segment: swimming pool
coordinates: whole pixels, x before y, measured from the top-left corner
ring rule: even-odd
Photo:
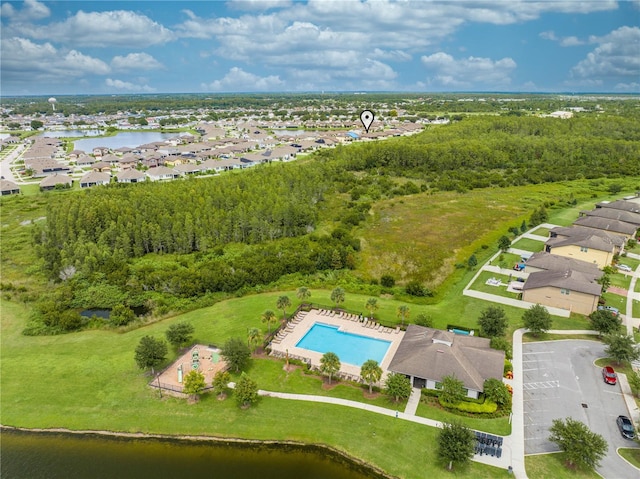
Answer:
[[[361,366],[366,360],[371,359],[381,363],[391,343],[390,341],[383,340],[361,335],[339,331],[339,327],[316,322],[311,328],[296,345],[296,347],[306,349],[320,353],[332,352],[336,354],[342,363],[346,363],[358,366]]]

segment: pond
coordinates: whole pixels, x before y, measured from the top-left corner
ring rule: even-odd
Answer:
[[[105,131],[97,130],[62,130],[60,131],[46,131],[42,134],[37,136],[56,138],[78,137],[89,136],[96,136],[103,135]]]
[[[88,478],[97,479],[108,478],[131,479],[146,478],[163,479],[209,477],[241,479],[325,479],[364,479],[382,477],[338,455],[313,446],[248,444],[244,443],[214,443],[210,441],[185,441],[162,439],[133,439],[102,436],[11,431],[2,429],[2,440],[0,477],[8,479],[83,479]]]
[[[90,154],[95,147],[105,147],[113,149],[124,147],[128,147],[133,148],[144,144],[162,141],[178,136],[177,133],[141,132],[122,132],[115,135],[116,136],[91,138],[74,141],[74,149],[81,150]]]

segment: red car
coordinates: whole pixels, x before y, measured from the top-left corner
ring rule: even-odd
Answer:
[[[603,378],[605,383],[613,385],[615,385],[617,381],[617,376],[615,372],[612,367],[608,366],[602,368],[602,372]]]

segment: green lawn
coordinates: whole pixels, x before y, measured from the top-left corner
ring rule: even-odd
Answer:
[[[632,313],[634,318],[640,318],[640,301],[636,300],[633,300],[632,303]],[[638,288],[635,289],[638,291]]]
[[[545,454],[525,456],[525,464],[527,475],[530,479],[571,479],[601,479],[601,476],[592,470],[571,469],[565,466],[564,453],[553,453],[551,454]]]
[[[539,236],[543,236],[548,237],[549,235],[550,229],[548,228],[543,227],[539,227],[534,230],[529,232],[531,233]]]
[[[511,245],[512,248],[520,249],[533,252],[533,253],[542,251],[544,248],[544,242],[530,239],[528,238],[522,238]]]
[[[619,448],[617,453],[637,468],[640,468],[640,449],[636,448]]]
[[[614,286],[620,287],[627,290],[629,289],[631,280],[631,276],[620,273],[616,273],[612,275],[610,275],[611,285]]]
[[[186,401],[167,397],[160,400],[155,391],[147,387],[150,377],[138,370],[133,359],[133,351],[143,334],[161,337],[168,326],[178,321],[189,320],[195,327],[197,340],[205,343],[220,344],[230,336],[246,336],[247,326],[263,326],[254,315],[274,303],[279,292],[228,301],[122,334],[106,331],[88,331],[60,336],[26,337],[21,335],[27,313],[23,306],[4,300],[0,302],[2,327],[0,372],[2,376],[2,424],[32,428],[48,428],[61,427],[78,430],[100,430],[170,434],[209,435],[224,437],[247,437],[259,439],[291,440],[327,444],[378,467],[395,476],[409,478],[437,477],[443,471],[435,457],[436,429],[364,411],[327,404],[315,404],[261,397],[258,404],[248,410],[237,409],[232,397],[222,402],[206,394],[199,403],[190,405]],[[280,376],[274,361],[254,361],[248,372],[261,386],[276,389]],[[505,477],[505,471],[475,463],[463,471],[457,471],[453,477]],[[318,385],[317,394],[325,394],[316,379],[291,373],[289,382],[282,385],[284,389],[311,391]],[[338,395],[362,399],[361,389],[347,386],[333,389]],[[172,352],[170,361],[177,356]]]
[[[627,298],[619,295],[608,292],[601,295],[605,300],[607,306],[612,306],[616,308],[623,314],[626,310],[626,302]]]
[[[509,298],[517,299],[520,294],[516,293],[508,292],[506,286],[510,280],[509,275],[504,275],[486,271],[482,271],[470,289]],[[502,284],[501,286],[495,286],[486,284],[486,280],[493,278],[501,280]],[[518,274],[514,270],[513,275],[513,279]]]

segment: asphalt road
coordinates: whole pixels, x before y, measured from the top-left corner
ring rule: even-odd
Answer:
[[[607,454],[596,471],[606,479],[638,479],[638,471],[617,455],[616,449],[620,447],[639,447],[637,443],[622,438],[616,424],[617,415],[629,415],[619,386],[606,385],[602,379],[601,370],[592,363],[598,358],[605,356],[604,352],[605,346],[599,342],[583,340],[568,340],[523,344],[523,378],[524,402],[525,454],[532,454],[558,451],[557,446],[548,440],[549,430],[553,419],[571,417],[584,423],[593,431],[603,436],[610,446]]]

